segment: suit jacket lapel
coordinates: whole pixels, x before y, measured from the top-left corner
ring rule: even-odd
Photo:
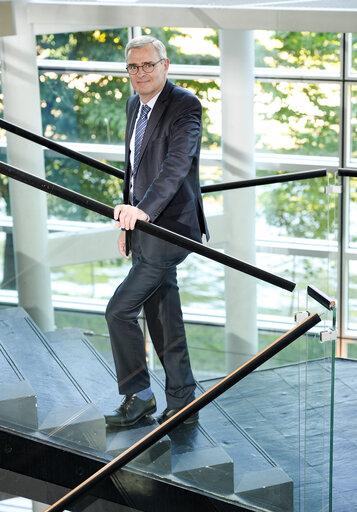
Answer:
[[[142,156],[154,130],[158,123],[167,105],[168,96],[173,86],[172,82],[166,81],[166,83],[154,106],[153,110],[148,121],[141,147],[140,152],[138,165],[137,169],[139,169]]]
[[[140,100],[138,95],[135,95],[131,104],[129,108],[128,114],[126,134],[125,141],[126,141],[125,152],[125,160],[127,164],[127,169],[129,169],[130,161],[129,155],[130,153],[130,143],[134,128],[138,112],[140,105]]]

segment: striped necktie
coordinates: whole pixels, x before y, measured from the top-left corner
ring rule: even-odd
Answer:
[[[135,175],[137,169],[141,147],[145,131],[148,120],[148,113],[150,112],[151,108],[143,103],[141,110],[139,118],[136,125],[135,137],[134,158],[134,165],[133,174]]]

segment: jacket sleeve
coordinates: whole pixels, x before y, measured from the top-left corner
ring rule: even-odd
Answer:
[[[183,101],[177,103],[176,107],[172,113],[172,120],[170,126],[165,154],[158,173],[155,177],[137,206],[148,214],[152,223],[160,215],[172,200],[190,171],[192,167],[192,163],[198,152],[201,141],[201,134],[202,128],[201,124],[202,110],[199,100],[193,96],[188,95]]]

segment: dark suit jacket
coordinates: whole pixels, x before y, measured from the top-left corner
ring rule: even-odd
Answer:
[[[203,232],[209,237],[204,213],[199,181],[199,158],[202,127],[201,123],[202,111],[200,102],[193,94],[167,81],[150,115],[143,140],[134,185],[135,195],[134,204],[148,214],[153,223],[197,241],[201,241]],[[140,103],[139,95],[134,95],[127,101],[127,118],[125,160],[124,203],[128,204],[130,175],[129,147]]]

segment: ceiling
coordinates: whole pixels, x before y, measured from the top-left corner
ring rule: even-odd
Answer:
[[[210,27],[218,29],[254,29],[331,32],[350,32],[357,31],[357,0],[196,0],[189,2],[185,0],[118,0],[78,0],[74,2],[70,0],[29,0],[27,4],[27,19],[34,24],[36,33],[56,32],[105,27],[138,26]]]

